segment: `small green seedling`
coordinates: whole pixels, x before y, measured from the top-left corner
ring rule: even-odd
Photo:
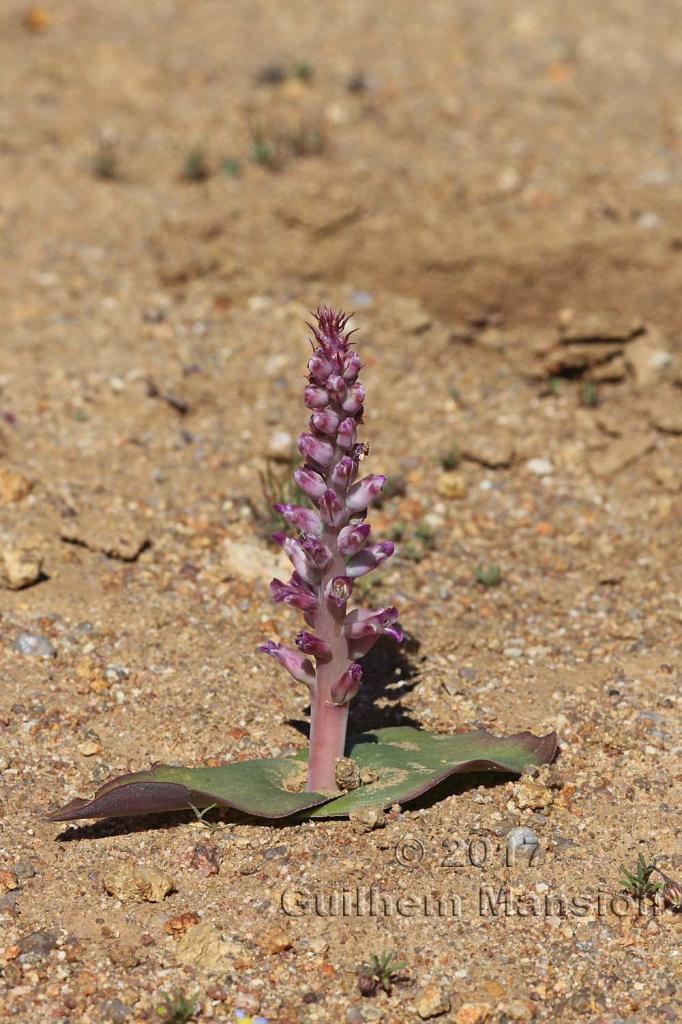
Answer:
[[[490,588],[499,586],[502,580],[502,573],[500,567],[493,562],[488,564],[479,564],[475,571],[475,581],[485,587]]]
[[[191,183],[199,183],[207,180],[210,176],[210,169],[207,157],[205,152],[202,148],[198,147],[190,151],[186,157],[181,172],[181,177],[183,181]]]
[[[461,461],[461,451],[459,445],[454,441],[447,450],[440,456],[440,462],[443,469],[447,471],[451,471],[457,468]]]
[[[240,177],[241,173],[241,164],[236,158],[225,158],[222,162],[221,168],[224,175],[229,178],[235,179]]]
[[[599,396],[597,386],[594,381],[586,380],[581,382],[579,392],[579,404],[585,408],[594,408],[598,406],[599,402]]]
[[[260,166],[273,170],[279,169],[281,162],[276,143],[270,140],[260,133],[255,133],[252,138],[250,149],[250,158],[252,162]]]
[[[357,970],[359,988],[362,995],[369,998],[374,995],[380,986],[386,994],[390,994],[392,985],[406,965],[403,961],[394,960],[394,951],[384,951],[378,955],[372,954],[368,963],[361,964]]]
[[[401,553],[403,558],[416,563],[421,562],[429,552],[433,550],[435,545],[434,538],[434,530],[429,524],[427,520],[423,519],[415,526],[413,537],[405,542],[401,548]],[[391,539],[402,539],[394,537],[394,531],[390,533]]]
[[[157,1007],[157,1014],[165,1024],[187,1024],[196,1016],[198,1008],[198,995],[186,996],[181,990],[175,990],[171,995],[162,991],[161,996],[163,1003]]]
[[[92,172],[95,177],[102,181],[115,181],[119,176],[119,163],[115,148],[112,143],[107,142],[103,142],[96,151],[92,161]]]
[[[206,816],[208,812],[215,809],[220,805],[213,803],[200,810],[190,801],[189,806],[196,818],[196,824],[207,830],[211,836],[218,832],[223,831],[227,826],[223,821],[214,822],[206,820]]]
[[[622,892],[638,899],[653,898],[662,887],[662,883],[651,881],[651,875],[656,869],[655,863],[648,863],[640,852],[638,859],[637,867],[634,873],[622,867],[623,875],[621,879]]]
[[[430,525],[426,519],[420,520],[415,529],[415,535],[422,543],[424,547],[430,550],[434,547],[434,538],[435,536],[433,527]]]
[[[303,82],[309,82],[313,79],[314,73],[314,69],[310,62],[303,60],[298,60],[293,66],[292,71],[294,77]]]
[[[269,539],[274,531],[282,525],[282,515],[274,509],[276,505],[294,505],[300,503],[304,496],[294,479],[292,475],[297,463],[293,455],[282,466],[276,467],[271,461],[267,462],[265,470],[259,473],[262,496],[262,500],[255,508],[255,515],[263,535]]]

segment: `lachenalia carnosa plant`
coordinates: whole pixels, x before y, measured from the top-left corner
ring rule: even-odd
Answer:
[[[555,732],[539,738],[526,731],[501,739],[481,730],[439,736],[411,726],[388,727],[347,737],[348,707],[362,683],[362,659],[382,636],[399,643],[402,635],[394,606],[367,609],[352,605],[355,580],[378,567],[394,553],[391,541],[374,541],[366,517],[372,501],[380,494],[386,478],[377,474],[359,475],[367,447],[358,437],[366,393],[358,378],[362,363],[350,340],[349,317],[324,307],[315,313],[313,352],[308,362],[304,401],[310,413],[308,428],[299,436],[298,447],[304,463],[295,471],[296,484],[311,504],[274,506],[292,532],[277,531],[274,537],[294,566],[289,581],[273,580],[269,590],[274,601],[300,610],[306,627],[297,634],[293,647],[270,641],[259,646],[309,690],[311,711],[310,746],[292,757],[231,761],[220,766],[187,768],[164,765],[110,779],[88,800],[76,798],[50,816],[55,822],[189,809],[200,814],[210,807],[232,808],[259,818],[342,817],[366,807],[383,808],[415,798],[452,775],[468,772],[521,772],[527,765],[551,762],[558,746]],[[339,787],[337,768],[344,754],[356,768]]]

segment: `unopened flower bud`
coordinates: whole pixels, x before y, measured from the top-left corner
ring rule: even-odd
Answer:
[[[316,608],[318,603],[317,599],[313,592],[300,583],[294,581],[292,576],[292,582],[285,584],[276,578],[270,582],[270,594],[274,603],[284,603],[304,611],[310,611]]]
[[[398,613],[396,607],[387,607],[376,609],[355,609],[348,614],[344,621],[344,631],[349,638],[355,639],[373,635],[381,635],[396,622]]]
[[[353,487],[348,496],[346,504],[350,511],[356,511],[365,510],[373,499],[379,494],[385,484],[386,476],[372,474],[365,477]]]
[[[313,428],[322,433],[330,435],[335,434],[339,425],[339,416],[329,408],[322,411],[316,411],[311,417],[311,424]]]
[[[343,377],[337,374],[331,374],[326,381],[326,390],[339,399],[340,396],[345,395],[346,387],[346,383]]]
[[[310,535],[306,535],[301,539],[300,544],[302,550],[305,554],[311,564],[318,570],[324,570],[332,559],[333,555],[328,546],[316,538]]]
[[[273,540],[280,545],[291,562],[297,575],[307,584],[313,584],[319,576],[317,567],[307,555],[301,542],[280,531],[276,531],[271,535]]]
[[[308,367],[311,383],[319,385],[324,385],[327,381],[330,375],[332,368],[331,363],[323,356],[316,353],[310,359],[308,363]]]
[[[341,526],[345,522],[347,517],[344,504],[332,489],[327,489],[321,499],[319,507],[321,516],[324,522],[333,527]]]
[[[356,422],[351,416],[341,421],[338,427],[337,442],[340,446],[346,449],[352,448],[355,444],[357,433],[357,426]]]
[[[317,463],[321,466],[326,467],[332,463],[334,458],[334,446],[328,442],[320,440],[312,434],[308,433],[302,433],[298,439],[298,449],[303,456]]]
[[[300,506],[296,506],[289,504],[278,503],[273,505],[273,509],[279,513],[294,528],[306,533],[316,536],[320,536],[323,531],[323,524],[318,514],[314,511]]]
[[[334,704],[341,705],[348,704],[358,692],[362,676],[362,668],[357,662],[353,662],[332,686],[330,692],[331,699]]]
[[[312,385],[308,385],[304,391],[304,402],[307,407],[311,409],[321,409],[326,407],[330,401],[328,392],[323,387]]]
[[[357,461],[350,456],[342,456],[333,468],[330,477],[330,481],[333,486],[339,488],[345,488],[353,482],[357,473],[358,466]]]
[[[338,551],[347,558],[357,554],[364,546],[371,532],[371,527],[367,524],[352,524],[341,530],[338,536]]]
[[[357,414],[363,406],[366,394],[364,386],[359,383],[348,389],[342,405],[343,411],[351,415]]]
[[[343,374],[344,380],[348,383],[354,383],[362,367],[362,363],[356,352],[349,352],[344,356],[343,363]]]
[[[301,491],[314,500],[319,500],[325,492],[327,486],[324,479],[320,473],[310,467],[306,466],[295,470],[294,475],[294,479]]]

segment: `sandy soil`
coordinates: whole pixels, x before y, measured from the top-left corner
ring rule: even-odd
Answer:
[[[197,993],[198,1020],[230,1021],[239,1007],[275,1023],[448,1020],[463,1024],[514,1021],[648,1022],[681,1020],[680,915],[614,904],[623,864],[633,868],[640,852],[680,878],[680,534],[682,447],[680,10],[677,2],[503,3],[220,0],[63,0],[38,7],[6,0],[0,12],[0,664],[0,1015],[19,1022],[154,1021],[162,992]],[[68,828],[47,824],[42,813],[121,771],[159,761],[191,764],[286,754],[303,746],[304,697],[253,651],[264,638],[289,636],[297,620],[266,602],[272,552],[264,536],[261,474],[305,422],[300,397],[307,311],[323,300],[355,311],[369,397],[365,428],[372,464],[400,483],[373,519],[377,533],[401,535],[401,552],[373,587],[372,599],[398,604],[411,639],[400,658],[379,655],[353,714],[355,729],[406,721],[440,732],[481,725],[498,732],[559,730],[562,754],[538,779],[483,788],[445,787],[436,797],[388,814],[384,827],[361,835],[347,821],[272,827],[226,818],[203,825],[189,816]],[[356,965],[387,948],[406,964],[390,995],[361,996]],[[535,862],[506,864],[506,835],[524,824],[540,839]],[[476,569],[500,567],[499,586],[476,583]],[[508,891],[508,907],[491,916],[489,894]],[[329,899],[346,891],[348,912],[329,916]],[[358,889],[374,902],[376,913],[358,913]],[[148,887],[130,880],[140,866],[153,872]],[[397,897],[412,896],[415,913],[399,913]]]

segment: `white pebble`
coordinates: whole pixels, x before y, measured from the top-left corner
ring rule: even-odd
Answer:
[[[526,468],[532,473],[538,476],[546,476],[551,474],[555,471],[552,462],[546,458],[534,458],[526,461]]]

